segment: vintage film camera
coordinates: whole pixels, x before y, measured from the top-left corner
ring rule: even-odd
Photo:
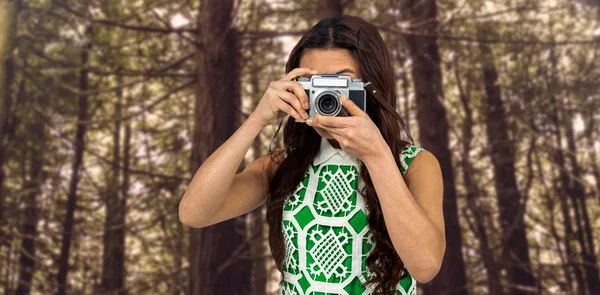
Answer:
[[[342,106],[340,93],[342,93],[356,104],[360,108],[366,112],[366,90],[364,89],[365,83],[360,79],[352,79],[349,75],[327,74],[321,75],[313,75],[310,77],[298,77],[297,80],[303,87],[309,99],[309,107],[308,114],[310,118],[314,118],[317,113],[324,116],[350,116],[348,112]],[[299,122],[296,118],[294,122]]]

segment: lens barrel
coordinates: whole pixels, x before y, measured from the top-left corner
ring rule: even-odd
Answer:
[[[342,107],[340,101],[339,94],[327,91],[322,93],[315,99],[316,111],[320,114],[326,116],[336,116],[340,111]]]

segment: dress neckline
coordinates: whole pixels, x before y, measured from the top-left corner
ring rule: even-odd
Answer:
[[[332,157],[337,154],[343,158],[344,159],[348,159],[352,157],[346,153],[343,149],[334,148],[328,140],[327,138],[321,137],[320,148],[319,152],[318,153],[313,162],[313,165],[318,165],[328,160]]]

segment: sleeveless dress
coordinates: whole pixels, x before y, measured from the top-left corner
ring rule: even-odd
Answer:
[[[321,138],[320,150],[307,172],[305,177],[293,194],[287,196],[283,210],[282,227],[285,245],[285,256],[283,268],[285,279],[279,286],[281,295],[285,295],[374,294],[374,286],[363,287],[362,284],[374,275],[366,266],[365,261],[375,242],[374,237],[370,234],[367,219],[368,211],[365,200],[360,191],[364,185],[359,176],[360,160],[349,155],[341,149],[334,148],[327,139]],[[410,275],[400,281],[392,294],[416,295],[417,281]],[[401,152],[401,174],[405,174],[411,161],[424,148],[414,145],[410,145]]]

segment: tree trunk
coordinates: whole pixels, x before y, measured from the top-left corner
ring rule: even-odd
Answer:
[[[577,294],[586,295],[586,283],[580,266],[581,254],[576,252],[577,247],[573,245],[577,235],[575,234],[578,232],[573,230],[572,215],[568,200],[570,193],[568,186],[568,174],[563,169],[559,169],[559,179],[561,186],[556,186],[556,191],[558,192],[563,220],[563,225],[565,233],[564,236],[564,245],[569,265],[575,277],[577,284]],[[554,159],[559,166],[560,163],[565,164],[564,155],[560,149],[556,149]],[[561,138],[559,130],[557,128],[557,138]]]
[[[470,160],[468,156],[471,150],[471,145],[473,137],[473,113],[470,102],[471,98],[470,92],[471,86],[470,80],[468,78],[466,89],[464,89],[462,83],[458,67],[457,59],[454,59],[454,72],[460,98],[465,112],[465,116],[463,126],[463,136],[461,166],[463,170],[463,181],[466,189],[467,201],[467,207],[473,216],[474,220],[473,229],[475,235],[479,241],[479,248],[487,276],[488,294],[493,295],[502,295],[504,292],[500,278],[500,271],[494,258],[492,249],[490,248],[488,235],[485,226],[484,214],[477,199],[479,191],[473,178],[473,168]]]
[[[211,154],[235,132],[239,126],[241,105],[239,79],[239,58],[237,34],[232,24],[233,0],[213,0],[201,2],[198,17],[198,42],[197,61],[198,65],[195,106],[194,111],[194,125],[190,171],[193,175],[205,160]],[[189,295],[222,294],[246,294],[251,288],[250,280],[251,260],[240,260],[241,253],[248,252],[248,244],[245,238],[244,215],[240,217],[200,229],[190,229],[189,242],[190,251],[189,288]]]
[[[126,252],[126,229],[127,203],[129,194],[130,182],[130,171],[129,173],[130,165],[131,143],[131,122],[129,119],[125,124],[123,144],[122,175],[121,193],[120,198],[117,223],[118,225],[117,232],[119,243],[119,252],[118,256],[122,259],[118,266],[120,274],[122,277],[123,281],[120,292],[122,294],[128,294],[125,290],[125,279],[127,276],[125,265]],[[126,101],[126,114],[128,114],[131,104],[131,96],[128,94]]]
[[[266,210],[265,204],[247,214],[247,239],[250,244],[250,251],[252,259],[252,295],[258,295],[265,294],[267,286],[267,277],[266,260],[267,250],[265,236]],[[255,73],[250,76],[250,84],[252,91],[252,111],[256,108],[263,94],[263,90],[260,86],[258,71],[256,68],[250,72]],[[254,161],[262,156],[262,141],[260,136],[257,136],[252,147]],[[249,45],[251,52],[250,56],[256,56],[258,47],[254,38]]]
[[[568,120],[565,125],[568,148],[567,157],[571,165],[571,172],[567,176],[571,178],[569,182],[570,186],[569,192],[572,197],[573,207],[576,212],[575,217],[579,216],[578,231],[578,240],[580,243],[582,259],[584,263],[583,266],[586,276],[587,286],[589,294],[600,294],[600,279],[598,267],[598,260],[595,251],[593,232],[591,227],[589,214],[586,201],[586,195],[584,185],[581,181],[582,177],[582,170],[576,156],[577,149],[572,122]],[[568,113],[566,118],[573,118]],[[567,112],[572,113],[569,109]]]
[[[591,102],[582,112],[584,118],[585,126],[584,135],[586,144],[586,148],[590,154],[590,163],[591,173],[594,178],[596,186],[594,190],[595,192],[595,197],[597,202],[600,203],[600,161],[596,150],[594,146],[596,141],[594,137],[596,131],[598,127],[598,123],[595,117],[598,109],[600,109],[600,101],[596,100]],[[600,12],[600,8],[598,11]]]
[[[435,279],[424,288],[426,294],[468,294],[466,277],[462,251],[462,239],[458,216],[457,201],[454,173],[452,166],[452,156],[449,149],[449,126],[442,100],[444,96],[438,47],[436,38],[415,35],[405,35],[413,64],[412,71],[417,107],[417,119],[419,126],[419,136],[423,147],[434,154],[439,161],[444,179],[444,200],[443,205],[445,221],[447,246],[441,270]],[[438,25],[437,18],[437,8],[435,0],[405,0],[403,10],[405,14],[404,18],[409,20],[415,26],[415,30],[426,35],[435,34]]]
[[[494,179],[497,196],[500,222],[502,231],[504,263],[505,263],[509,281],[510,294],[530,294],[536,292],[536,280],[532,272],[524,220],[525,204],[518,189],[515,171],[515,146],[509,137],[505,111],[501,99],[501,90],[497,83],[498,74],[495,67],[491,50],[487,44],[480,42],[479,47],[481,54],[481,60],[483,67],[483,76],[486,94],[484,103],[486,127],[489,147],[491,154],[491,160],[494,170]],[[482,37],[484,33],[480,27],[478,33]]]
[[[120,176],[121,165],[120,141],[123,95],[121,87],[116,90],[116,98],[119,100],[116,102],[114,120],[115,124],[113,132],[113,159],[111,175],[107,188],[105,203],[105,211],[104,242],[102,266],[101,292],[105,292],[111,294],[125,294],[124,287],[124,233],[123,216],[122,200],[120,194],[121,189]],[[122,75],[117,75],[117,85],[122,85],[123,81]]]
[[[85,145],[85,136],[87,128],[88,112],[88,96],[84,94],[80,94],[78,100],[79,100],[78,111],[78,121],[74,145],[75,151],[74,159],[72,164],[67,201],[66,215],[63,227],[61,251],[59,259],[58,288],[57,295],[65,295],[68,287],[67,282],[69,267],[69,256],[73,229],[74,215],[76,209],[79,178],[79,174],[82,164]],[[83,48],[81,55],[81,64],[79,84],[79,90],[83,93],[88,92],[88,73],[87,66],[89,55],[89,51],[91,48],[91,42]]]
[[[406,120],[406,132],[410,134],[411,133],[410,126],[411,119],[410,115],[412,110],[410,109],[409,88],[409,82],[407,74],[405,71],[402,71],[401,76],[402,85],[404,102],[404,120]],[[406,137],[406,140],[408,140],[408,137]]]
[[[555,240],[557,245],[564,244],[564,254],[561,246],[557,247],[558,255],[561,261],[561,266],[563,270],[563,275],[561,279],[558,283],[562,291],[569,294],[585,294],[584,289],[578,288],[578,292],[574,292],[573,284],[574,282],[580,287],[585,285],[579,265],[577,264],[576,257],[571,244],[572,231],[570,217],[564,213],[569,211],[566,202],[566,197],[555,184],[559,182],[558,176],[552,179],[554,192],[558,192],[558,198],[560,202],[560,208],[563,216],[562,220],[565,231],[564,237],[561,238],[555,225],[555,207],[554,202],[550,188],[542,194],[546,198],[547,209],[549,213],[550,232]],[[543,171],[539,160],[537,160],[539,171]],[[540,179],[543,179],[544,175],[540,172]],[[575,277],[575,281],[573,281],[573,276]]]
[[[565,238],[565,243],[569,243],[574,237],[579,244],[580,252],[580,256],[585,274],[585,280],[581,280],[582,275],[578,265],[573,266],[576,275],[578,279],[578,286],[579,294],[585,294],[585,288],[591,294],[598,294],[600,287],[600,283],[598,271],[597,260],[593,246],[593,241],[585,199],[585,193],[583,185],[580,183],[581,175],[581,169],[574,154],[577,148],[575,142],[572,126],[565,126],[568,151],[568,159],[570,160],[571,168],[568,172],[568,166],[562,148],[562,141],[561,125],[573,124],[564,117],[568,118],[571,112],[570,110],[564,111],[564,106],[559,106],[555,94],[560,95],[559,91],[554,91],[554,86],[559,82],[556,76],[558,60],[553,47],[551,48],[550,55],[551,65],[550,74],[546,75],[546,81],[552,109],[550,116],[554,129],[556,145],[555,156],[557,166],[561,168],[559,171],[561,187],[561,193],[568,196],[571,202],[573,209],[573,214],[575,227],[575,231],[571,233],[573,237]],[[571,215],[571,211],[568,207],[566,199],[562,198],[562,206],[567,208],[563,209],[563,214],[565,219],[571,219],[566,215]]]
[[[5,199],[4,186],[5,174],[4,170],[5,160],[5,152],[10,140],[11,128],[10,126],[13,121],[12,100],[11,88],[14,77],[14,62],[12,57],[15,46],[15,39],[17,31],[17,26],[18,16],[21,9],[21,1],[0,0],[0,250],[3,246],[8,244],[8,240],[5,236],[2,228],[5,224],[4,219]]]
[[[36,264],[36,240],[38,236],[38,232],[37,228],[38,218],[37,198],[41,191],[41,186],[45,177],[43,170],[45,135],[45,129],[44,122],[34,114],[34,122],[30,127],[31,148],[25,153],[29,160],[29,179],[25,180],[23,201],[25,206],[22,218],[23,222],[20,234],[22,237],[20,253],[20,267],[18,285],[15,294],[22,295],[26,295],[31,294],[31,290]]]
[[[600,164],[599,166],[600,161],[598,156],[596,150],[590,148],[590,155],[592,174],[594,177],[596,185],[595,191],[596,193],[596,200],[599,204],[600,202]],[[592,146],[596,142],[592,139],[588,138],[588,146]]]
[[[573,214],[571,212],[568,201],[571,193],[569,182],[569,176],[565,169],[557,169],[559,172],[559,178],[560,186],[556,185],[556,189],[560,203],[564,229],[565,233],[564,238],[564,245],[567,257],[567,260],[577,281],[577,294],[585,294],[586,285],[583,276],[577,257],[579,254],[575,252],[574,247],[572,244],[576,237],[576,233],[573,229],[571,218]],[[550,98],[553,106],[553,113],[550,115],[553,125],[556,148],[553,154],[553,159],[558,167],[566,167],[566,163],[564,155],[561,148],[562,136],[560,128],[560,119],[556,109],[557,107],[554,98]]]
[[[410,114],[412,110],[410,108],[410,101],[409,90],[410,86],[408,76],[406,70],[402,70],[395,75],[395,79],[401,81],[402,95],[399,95],[397,99],[398,113],[403,114],[403,118],[406,123],[406,132],[403,131],[402,138],[409,141],[408,134],[410,134],[410,126],[411,118]],[[395,48],[392,52],[392,58],[397,61],[398,65],[405,65],[407,57],[404,52],[403,48],[403,44],[400,42],[395,42]]]
[[[558,185],[561,181],[563,170],[558,168],[553,171],[552,188],[550,188],[545,184],[543,170],[539,157],[536,152],[536,163],[540,179],[545,191],[543,194],[545,198],[550,218],[550,231],[558,246],[563,243],[563,247],[557,247],[558,254],[562,262],[563,274],[562,279],[559,283],[561,290],[568,293],[573,293],[573,282],[576,282],[579,287],[585,285],[581,270],[577,261],[577,256],[573,249],[572,241],[573,237],[572,223],[568,205],[567,193],[561,189]],[[533,98],[535,94],[531,86],[524,83],[522,87],[522,96],[526,109],[534,109],[534,104]],[[554,194],[558,200],[562,217],[560,218],[565,233],[561,238],[555,226],[555,205]],[[558,148],[556,151],[552,151],[549,156],[556,163],[564,163],[564,157]],[[536,133],[540,131],[533,116],[528,116],[528,126]],[[560,132],[555,132],[555,139],[557,143],[562,142]],[[551,115],[550,117],[555,123],[558,118]],[[584,289],[579,288],[578,294],[582,294]],[[555,176],[555,171],[559,171],[559,176]],[[564,254],[562,249],[564,246]]]
[[[343,8],[342,4],[340,0],[318,0],[317,9],[317,14],[320,20],[321,19],[334,17],[341,16],[343,12]]]

